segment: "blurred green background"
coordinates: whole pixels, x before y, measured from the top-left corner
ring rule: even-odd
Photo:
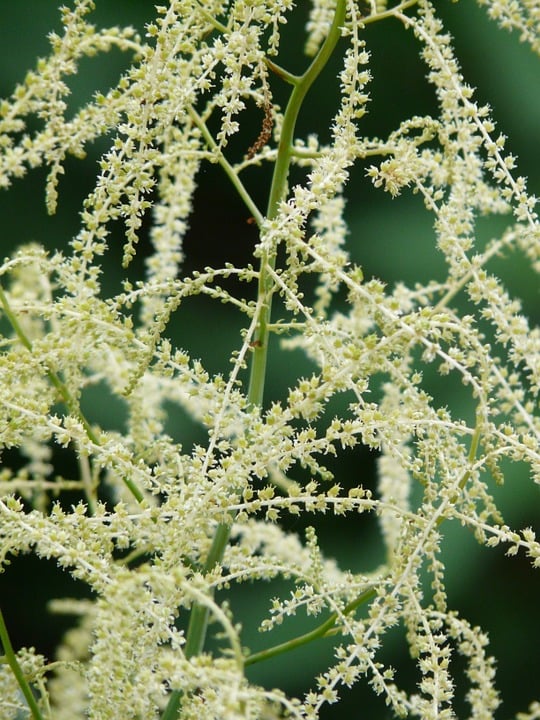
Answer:
[[[505,702],[496,717],[509,718],[538,696],[540,580],[523,557],[507,560],[501,551],[482,549],[459,527],[444,528],[450,605],[490,633],[492,653],[498,658],[498,683]],[[509,136],[508,149],[519,157],[519,173],[528,176],[530,191],[540,193],[540,147],[538,141],[540,103],[538,59],[516,37],[498,30],[474,2],[442,2],[437,4],[453,37],[465,77],[478,89],[477,100],[490,103],[500,131]],[[361,164],[352,171],[348,193],[349,247],[352,258],[363,266],[366,277],[378,276],[391,285],[400,279],[408,284],[443,275],[443,264],[434,242],[430,219],[417,197],[407,193],[393,201],[372,187]],[[372,98],[363,128],[366,135],[383,136],[408,117],[437,111],[412,34],[393,21],[367,27],[365,37],[373,62]],[[44,171],[35,171],[0,196],[1,242],[3,256],[20,244],[35,240],[49,248],[64,248],[77,230],[79,205],[92,186],[98,157],[106,145],[97,142],[84,162],[68,160],[65,178],[61,181],[59,212],[50,218],[44,209]],[[15,646],[32,645],[50,657],[70,619],[56,620],[46,614],[47,599],[86,591],[51,563],[28,557],[16,559],[0,578],[0,600]],[[248,262],[256,238],[254,228],[246,223],[246,211],[217,167],[201,171],[192,227],[186,241],[187,271],[207,265]],[[6,97],[48,47],[47,32],[59,28],[57,1],[29,0],[0,3],[0,96]],[[175,319],[171,333],[177,343],[203,359],[210,372],[227,371],[229,353],[238,346],[241,318],[221,305],[197,297]],[[322,546],[344,566],[358,571],[374,569],[383,557],[374,519],[358,517],[344,520],[325,519],[320,528]],[[332,659],[331,643],[323,641],[251,669],[255,681],[300,695],[308,689],[310,679]],[[231,598],[246,628],[246,644],[255,650],[289,637],[293,630],[286,623],[273,640],[253,632],[273,595],[288,592],[284,583],[246,588]],[[335,104],[337,62],[330,65],[309,96],[299,121],[298,135],[316,132],[324,139]],[[539,528],[539,495],[514,466],[497,494],[505,498],[508,523]],[[126,62],[120,52],[83,62],[71,96],[73,107],[115,83]],[[298,376],[311,370],[301,354],[281,352],[276,343],[272,348],[266,397],[279,400]],[[153,15],[153,3],[146,0],[97,0],[96,24],[130,24],[141,29]],[[387,718],[384,703],[361,685],[343,693],[343,703],[325,710],[323,718]],[[528,316],[539,321],[538,283],[517,256],[503,267],[509,290],[518,290]],[[279,63],[297,73],[306,66],[299,39],[309,3],[300,1],[285,32]],[[348,477],[372,487],[375,457],[366,451],[350,451],[334,470],[340,483]],[[393,632],[382,657],[398,669],[398,678],[411,689],[417,680],[400,631]],[[107,427],[121,426],[121,411],[101,410],[106,397],[98,393],[87,399],[87,414]],[[433,390],[462,414],[469,412],[461,386],[433,379]],[[175,415],[170,430],[186,448],[203,437],[200,429]],[[263,169],[245,176],[255,200],[264,208],[270,172]],[[107,274],[112,288],[118,287],[121,237],[111,250]],[[486,220],[479,229],[488,237],[500,231],[501,220]],[[256,137],[260,128],[260,116],[253,114],[246,137]],[[68,451],[55,452],[59,468],[74,462]],[[141,258],[129,270],[130,277],[141,275]],[[16,454],[5,452],[1,461],[7,465],[16,461]],[[314,625],[307,620],[293,632],[303,632]],[[293,525],[300,534],[309,520]],[[461,703],[459,717],[466,717],[466,706]]]

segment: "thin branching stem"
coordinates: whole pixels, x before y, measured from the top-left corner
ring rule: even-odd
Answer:
[[[339,621],[342,617],[350,614],[362,605],[367,603],[375,597],[376,591],[373,587],[362,593],[345,607],[341,613],[334,612],[321,624],[312,630],[304,634],[272,647],[250,655],[245,660],[245,665],[247,666],[258,663],[287,652],[322,638],[331,634],[339,628]]]
[[[68,388],[57,373],[46,367],[46,373],[50,382],[58,392],[69,413],[76,417],[81,424],[88,438],[95,446],[101,446],[101,441],[98,435],[92,427],[82,411],[79,404],[72,395]],[[22,345],[31,353],[33,352],[33,345],[20,324],[15,314],[11,308],[2,286],[0,284],[0,301],[7,319]],[[137,502],[142,503],[144,499],[143,494],[131,478],[124,477],[124,483]],[[94,505],[93,499],[89,498],[90,507]]]
[[[258,226],[262,228],[263,216],[233,167],[219,149],[218,145],[209,130],[206,124],[194,108],[189,108],[189,114],[194,123],[200,130],[205,142],[210,150],[216,153],[219,165],[222,167],[238,194],[245,204]]]
[[[5,657],[24,697],[34,720],[44,720],[37,703],[31,688],[19,663],[15,654],[4,619],[3,613],[0,608],[0,640],[2,644]]]

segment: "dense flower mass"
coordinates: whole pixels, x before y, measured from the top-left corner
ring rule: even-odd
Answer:
[[[81,158],[98,138],[104,148],[93,187],[83,202],[78,233],[54,253],[36,243],[24,245],[0,263],[0,448],[17,450],[17,462],[0,471],[0,565],[8,574],[10,558],[25,552],[53,560],[91,590],[88,600],[57,599],[50,610],[75,618],[54,659],[28,648],[14,651],[0,613],[3,662],[0,666],[0,720],[30,714],[43,720],[319,718],[326,705],[338,702],[344,687],[363,684],[385,699],[390,717],[453,718],[458,690],[476,720],[492,718],[500,702],[487,635],[450,606],[441,548],[447,523],[454,519],[485,546],[505,545],[508,555],[522,554],[540,568],[540,546],[533,528],[509,525],[495,489],[519,466],[530,483],[540,483],[540,333],[506,285],[500,259],[519,256],[535,272],[540,271],[540,233],[535,201],[486,105],[480,105],[462,70],[436,4],[425,0],[312,0],[305,28],[305,71],[298,76],[279,64],[287,26],[300,10],[293,0],[168,0],[141,33],[130,27],[100,27],[92,22],[94,0],[74,0],[60,10],[62,30],[49,36],[50,51],[0,105],[0,187],[5,191],[33,168],[47,168],[46,203],[51,214],[62,201],[59,182],[69,157]],[[390,196],[417,192],[433,222],[433,241],[444,261],[444,275],[423,284],[388,286],[351,262],[346,207],[348,175],[355,165]],[[364,135],[372,71],[366,27],[388,21],[413,34],[437,103],[437,113],[409,117],[384,138]],[[215,163],[238,193],[259,236],[249,265],[210,266],[192,272],[185,260],[199,174]],[[226,373],[215,374],[169,333],[178,309],[198,295],[229,306],[243,324]],[[319,515],[377,517],[383,550],[380,564],[364,574],[345,568],[322,551],[316,529]],[[249,666],[327,635],[333,638],[333,656],[301,697],[251,682]],[[73,111],[68,102],[70,80],[84,59],[115,49],[127,54],[129,65],[116,85]],[[296,132],[296,117],[329,60],[338,64],[339,101],[325,140]],[[259,624],[268,649],[253,653],[246,647],[241,621],[221,592],[248,581],[268,596],[268,613]],[[492,18],[540,54],[540,6],[533,0],[478,0]],[[284,399],[263,395],[269,341],[284,350],[301,349],[311,363],[312,375],[297,377]],[[417,668],[413,691],[380,656],[390,630],[400,626]],[[361,446],[377,453],[377,487],[335,474],[336,459]],[[123,409],[122,429],[109,430],[85,412],[85,399],[96,390]],[[447,405],[429,388],[436,375],[457,378],[466,396],[466,413]],[[203,430],[204,441],[184,447],[169,428],[181,413]],[[122,227],[122,286],[107,283],[109,248]],[[307,615],[314,629],[276,642],[272,634],[287,618]],[[264,209],[254,198],[249,179],[269,165],[273,174]],[[77,476],[60,474],[53,455],[59,445],[74,456]],[[501,233],[486,241],[477,230],[479,217],[503,217]],[[527,696],[520,720],[539,718],[538,702]],[[267,581],[286,579],[292,590],[274,598]],[[261,118],[259,136],[244,128],[246,110]],[[295,530],[294,518],[307,518],[304,531]],[[205,647],[208,623],[216,645]],[[144,262],[134,262],[144,241]]]

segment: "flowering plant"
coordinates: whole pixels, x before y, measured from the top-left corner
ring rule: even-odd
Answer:
[[[0,440],[3,448],[17,448],[21,461],[0,474],[0,563],[22,552],[53,559],[92,591],[88,600],[57,599],[51,609],[77,617],[52,661],[28,647],[15,652],[1,613],[0,718],[140,718],[319,718],[347,686],[366,684],[383,697],[393,717],[452,718],[461,683],[473,718],[492,718],[500,702],[486,635],[450,606],[441,547],[450,520],[458,521],[482,546],[506,545],[508,555],[523,554],[540,567],[540,547],[533,528],[508,525],[496,488],[524,466],[530,483],[540,482],[539,420],[540,336],[494,266],[498,257],[523,256],[532,272],[540,271],[540,234],[535,202],[486,106],[479,104],[463,75],[436,5],[425,0],[311,0],[306,32],[306,68],[298,75],[280,64],[284,27],[298,11],[293,0],[172,0],[159,8],[142,36],[132,29],[92,25],[93,0],[76,0],[61,10],[62,31],[50,35],[51,51],[0,106],[0,186],[5,189],[32,168],[47,167],[46,204],[53,214],[59,201],[59,183],[69,156],[80,158],[99,137],[106,144],[94,183],[80,211],[80,228],[69,244],[52,252],[35,243],[23,246],[0,264],[1,344]],[[433,221],[433,240],[444,262],[444,277],[411,287],[367,277],[351,260],[344,195],[353,168],[361,167],[375,186],[393,197],[409,191],[419,194]],[[372,72],[366,27],[396,21],[413,35],[437,101],[437,113],[411,116],[381,139],[363,132]],[[183,244],[190,227],[198,174],[214,163],[245,205],[248,221],[259,232],[250,263],[186,269]],[[226,373],[214,374],[169,329],[196,295],[227,305],[243,319]],[[384,554],[380,565],[365,573],[342,567],[321,549],[317,529],[319,515],[377,517]],[[301,697],[252,681],[250,666],[330,637],[334,656]],[[85,58],[118,49],[131,58],[117,85],[74,110],[68,104],[69,81]],[[292,583],[292,591],[268,598],[262,650],[249,649],[226,590],[247,582],[261,594],[279,577]],[[338,62],[339,99],[326,141],[297,133],[297,120],[327,64]],[[478,0],[492,18],[540,53],[540,7],[536,0]],[[285,399],[263,394],[271,342],[284,350],[302,349],[313,371],[291,384]],[[416,689],[408,689],[380,654],[393,627],[401,629],[418,672]],[[377,484],[370,489],[340,469],[339,458],[361,446],[377,453]],[[111,429],[83,408],[97,390],[122,407],[123,427]],[[434,372],[462,383],[468,399],[460,409],[446,404],[429,388]],[[187,448],[171,429],[183,413],[204,430],[203,440]],[[271,636],[287,616],[310,617],[311,629],[276,643]],[[107,283],[107,259],[122,227],[122,287]],[[272,170],[265,209],[254,198],[252,179],[268,165]],[[59,474],[53,455],[59,445],[74,455],[79,475]],[[503,231],[486,241],[477,229],[481,217],[501,215]],[[261,118],[258,137],[248,137],[243,112],[252,110]],[[540,718],[540,706],[533,702],[520,719]],[[136,279],[130,273],[139,251],[145,254]],[[458,678],[455,655],[462,656],[466,673]],[[307,520],[302,533],[289,518]]]

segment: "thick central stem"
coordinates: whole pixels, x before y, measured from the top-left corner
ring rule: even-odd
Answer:
[[[273,175],[267,211],[267,218],[272,219],[276,216],[281,202],[285,199],[288,187],[288,178],[293,148],[294,132],[299,112],[307,92],[328,61],[339,39],[345,18],[346,0],[338,0],[333,22],[328,35],[312,63],[303,75],[298,77],[289,76],[289,80],[293,82],[294,86],[284,115],[276,162]],[[261,304],[251,366],[248,399],[253,405],[262,406],[267,360],[273,286],[269,271],[275,269],[276,253],[269,254],[265,252],[261,258],[258,291],[258,298]]]
[[[304,74],[300,76],[288,75],[287,79],[294,85],[284,116],[282,129],[269,197],[267,212],[267,218],[271,219],[276,216],[281,202],[285,199],[288,187],[287,183],[293,148],[294,131],[299,112],[307,92],[330,58],[340,37],[346,14],[346,0],[338,0],[332,25],[326,38],[315,58]],[[273,285],[269,271],[275,269],[276,253],[263,253],[261,258],[258,288],[258,306],[260,307],[256,335],[254,339],[248,395],[248,401],[251,406],[262,407],[266,370]],[[185,655],[188,659],[202,652],[206,635],[209,611],[207,607],[198,603],[193,603],[186,639]],[[208,572],[222,560],[229,538],[230,524],[220,524],[216,529],[212,544],[203,571]],[[172,692],[161,720],[176,720],[182,695],[181,689]]]

